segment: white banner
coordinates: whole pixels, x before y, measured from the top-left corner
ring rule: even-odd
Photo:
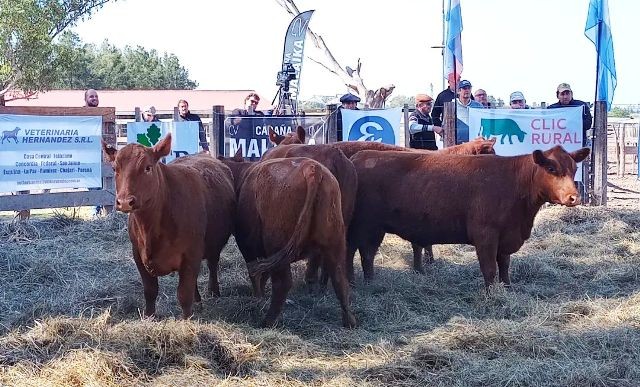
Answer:
[[[0,192],[9,192],[29,190],[102,187],[101,165],[102,157],[101,148],[102,116],[46,116],[1,114],[0,119]]]
[[[127,143],[136,143],[150,147],[156,144],[170,132],[172,136],[171,153],[165,158],[168,163],[176,158],[190,154],[194,154],[199,152],[199,126],[198,122],[192,121],[172,121],[170,122],[133,122],[127,123]]]
[[[506,156],[518,155],[531,153],[535,150],[546,150],[558,145],[562,146],[566,151],[574,151],[583,147],[582,113],[583,106],[552,109],[470,109],[469,116],[470,138],[481,136],[488,138],[495,137],[497,141],[494,147],[496,154]],[[582,180],[582,168],[579,167],[576,176],[576,180]]]
[[[342,119],[342,129],[343,136],[342,141],[375,141],[395,145],[404,146],[403,142],[401,143],[400,127],[402,112],[402,108],[398,108],[375,110],[359,110],[341,109]]]

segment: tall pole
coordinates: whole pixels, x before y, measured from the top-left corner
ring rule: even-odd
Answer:
[[[447,0],[442,0],[442,63],[443,73],[442,86],[442,90],[446,89],[445,88],[445,73],[444,75],[445,69],[445,32],[446,34],[445,27],[445,17],[446,19],[445,10],[445,1]]]

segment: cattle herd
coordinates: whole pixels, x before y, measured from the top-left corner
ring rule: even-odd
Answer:
[[[262,298],[267,280],[271,279],[271,302],[262,325],[270,326],[277,322],[292,284],[291,262],[307,260],[305,279],[309,286],[330,281],[342,308],[344,327],[356,327],[356,319],[350,308],[350,284],[355,284],[353,264],[355,252],[359,250],[365,281],[374,279],[374,257],[386,233],[393,233],[411,242],[414,250],[414,269],[423,272],[422,247],[431,261],[433,244],[469,244],[475,247],[486,286],[492,285],[497,274],[504,286],[510,286],[509,271],[510,255],[518,251],[530,234],[535,216],[545,202],[574,206],[581,202],[573,180],[579,163],[589,155],[589,148],[567,153],[561,146],[520,156],[498,157],[493,150],[494,140],[478,139],[438,151],[415,150],[373,142],[341,142],[323,145],[304,145],[304,131],[300,126],[296,131],[283,136],[270,132],[270,140],[278,146],[268,151],[259,162],[244,161],[241,156],[212,158],[208,153],[182,157],[168,164],[160,162],[170,153],[171,135],[167,136],[152,148],[130,143],[119,151],[103,142],[103,149],[115,170],[117,210],[129,213],[128,228],[135,262],[143,283],[145,303],[144,315],[154,315],[158,291],[158,277],[176,271],[179,275],[177,294],[184,318],[192,317],[194,301],[201,302],[197,281],[202,259],[207,260],[209,270],[208,293],[220,297],[217,272],[220,253],[232,234],[245,260],[254,295]]]

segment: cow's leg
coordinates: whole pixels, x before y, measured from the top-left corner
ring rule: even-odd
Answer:
[[[142,280],[145,303],[144,316],[151,316],[155,314],[156,308],[156,302],[158,294],[158,281],[157,277],[151,276],[144,266],[137,248],[134,245],[133,250],[133,258]]]
[[[381,244],[384,237],[384,233],[379,233],[375,234],[372,234],[368,239],[366,244],[358,249],[361,255],[361,260],[365,281],[369,281],[373,279],[374,275],[374,259],[379,247]]]
[[[193,314],[192,308],[196,291],[198,271],[199,267],[192,264],[186,263],[179,269],[179,277],[177,293],[177,297],[182,309],[182,314],[184,319],[190,318]]]
[[[417,272],[423,274],[424,274],[424,271],[422,259],[422,246],[418,245],[419,244],[412,243],[411,246],[412,246],[413,254],[413,269]]]
[[[208,295],[215,297],[220,297],[220,291],[218,277],[218,272],[220,252],[216,254],[214,253],[207,257],[207,266],[209,271],[208,288]]]
[[[344,264],[339,261],[344,254],[338,254],[338,260],[329,259],[324,261],[324,271],[329,273],[331,277],[333,287],[342,309],[342,318],[343,326],[347,328],[354,328],[358,325],[355,316],[350,308],[350,289],[345,271]]]
[[[506,134],[503,134],[501,138],[501,142],[499,143],[504,144],[504,140],[506,136]]]
[[[318,283],[318,272],[320,265],[319,258],[316,254],[311,254],[308,259],[305,274],[305,282],[310,292],[313,292],[315,288]]]
[[[286,300],[286,297],[292,285],[292,277],[290,265],[288,264],[271,272],[272,290],[270,307],[263,321],[263,326],[268,327],[273,326],[276,322],[281,313]]]
[[[488,238],[480,244],[476,244],[476,252],[479,260],[480,268],[484,278],[485,284],[487,288],[494,282],[497,271],[497,243],[493,242],[493,238]]]
[[[196,282],[195,289],[194,300],[196,303],[200,303],[202,300],[197,284]]]
[[[510,254],[500,254],[500,252],[497,256],[497,261],[499,272],[499,276],[500,280],[504,285],[506,287],[510,287],[510,278],[509,274],[510,258]]]
[[[432,245],[426,245],[428,246],[424,246],[424,257],[426,258],[426,262],[427,264],[431,264],[434,262],[433,247]]]
[[[347,250],[345,258],[345,262],[346,274],[348,280],[351,285],[355,284],[354,267],[354,259],[357,248],[353,243],[347,243]]]

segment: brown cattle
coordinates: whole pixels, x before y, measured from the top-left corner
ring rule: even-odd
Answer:
[[[435,151],[409,148],[372,141],[343,141],[330,144],[332,146],[342,151],[346,156],[350,158],[359,151],[368,150],[393,151],[435,152],[446,154],[465,154],[469,155],[486,154],[495,154],[493,147],[497,139],[493,138],[486,141],[483,137],[479,137],[471,141]]]
[[[357,324],[349,305],[349,288],[345,273],[345,228],[342,214],[340,189],[337,181],[330,171],[314,160],[300,157],[268,160],[257,163],[238,162],[231,158],[223,161],[230,166],[236,180],[238,202],[237,223],[235,233],[236,242],[246,262],[256,296],[262,295],[266,274],[271,275],[272,287],[271,304],[263,322],[265,326],[273,325],[281,313],[288,292],[292,284],[290,264],[304,257],[316,257],[323,265],[323,269],[330,275],[335,292],[342,308],[343,325],[350,328]]]
[[[348,141],[329,144],[342,151],[346,156],[350,158],[359,151],[368,150],[391,151],[435,152],[441,154],[464,154],[468,155],[489,154],[495,154],[494,147],[497,138],[486,140],[482,137],[478,137],[474,140],[435,151],[408,148],[399,146],[369,141]],[[424,274],[423,261],[422,246],[413,243],[412,246],[414,260],[413,263],[414,270]],[[424,246],[425,254],[428,263],[433,262],[433,249],[431,245]],[[353,282],[353,273],[349,272],[351,282]],[[352,266],[347,267],[352,269]]]
[[[209,292],[217,297],[220,293],[217,275],[219,256],[233,230],[233,222],[236,202],[231,171],[224,164],[208,155],[200,155],[181,157],[166,165],[158,161],[170,153],[171,135],[169,134],[151,149],[137,144],[130,144],[118,151],[103,142],[103,148],[115,170],[116,190],[116,209],[129,214],[128,229],[133,249],[133,257],[143,282],[146,316],[155,314],[158,291],[158,277],[178,270],[179,276],[177,295],[184,319],[191,316],[193,301],[200,302],[201,298],[196,285],[202,259],[207,259],[210,274],[208,288]]]
[[[576,170],[576,162],[581,162],[589,155],[589,147],[568,154],[560,145],[544,152],[537,150],[530,154],[512,157],[447,155],[406,152],[361,151],[351,158],[358,172],[359,183],[356,207],[349,232],[347,265],[353,265],[352,257],[356,249],[360,249],[365,280],[373,278],[373,258],[387,231],[419,245],[446,244],[471,244],[475,247],[486,286],[493,282],[498,268],[500,280],[506,285],[510,285],[509,272],[510,254],[517,252],[531,232],[535,215],[546,201],[573,207],[581,202],[573,180]]]
[[[280,135],[276,133],[273,129],[269,128],[269,138],[271,142],[275,145],[303,144],[305,143],[306,134],[304,128],[301,126],[297,126],[296,131],[288,133],[284,135]]]
[[[345,231],[349,226],[354,208],[357,189],[357,176],[355,168],[350,160],[339,150],[329,145],[309,145],[297,144],[283,145],[282,143],[276,147],[269,150],[262,158],[262,160],[268,160],[278,158],[303,157],[307,157],[317,161],[328,169],[336,179],[340,188],[341,196],[341,202]],[[317,280],[317,260],[310,259],[306,274],[306,282],[313,285]]]

